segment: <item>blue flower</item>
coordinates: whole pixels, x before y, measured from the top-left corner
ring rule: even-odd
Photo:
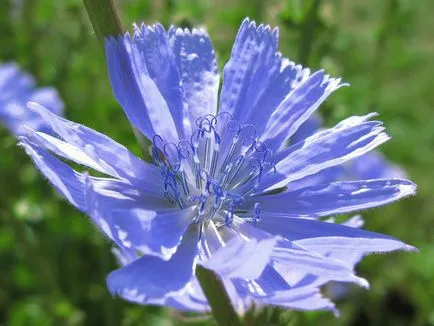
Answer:
[[[16,64],[12,63],[0,65],[0,119],[13,135],[19,135],[24,134],[23,126],[27,126],[34,130],[48,131],[46,123],[41,119],[39,115],[33,112],[26,107],[26,103],[29,101],[37,102],[43,105],[51,111],[60,116],[63,112],[63,103],[55,89],[49,87],[39,88],[35,88],[35,82],[31,76],[21,71]]]
[[[388,140],[380,121],[370,121],[373,115],[350,117],[332,128],[321,131],[288,147],[289,139],[330,94],[345,84],[321,71],[313,72],[286,59],[277,51],[278,31],[245,19],[239,31],[230,58],[223,71],[222,89],[218,95],[220,80],[212,44],[206,33],[198,29],[189,30],[172,27],[167,31],[160,25],[135,27],[135,34],[106,39],[106,55],[113,92],[133,126],[149,140],[152,163],[141,160],[115,141],[91,129],[59,117],[35,103],[30,104],[58,137],[35,131],[21,138],[21,143],[41,171],[61,194],[74,206],[91,217],[104,234],[114,242],[124,266],[108,275],[108,290],[128,300],[139,303],[167,305],[178,309],[200,311],[208,308],[194,275],[195,266],[199,264],[212,270],[222,278],[237,309],[243,311],[250,303],[279,305],[295,309],[333,309],[333,304],[319,294],[318,287],[330,280],[352,282],[367,287],[366,281],[354,275],[352,264],[334,257],[414,248],[392,237],[325,221],[322,217],[380,206],[415,193],[415,184],[404,179],[379,179],[364,181],[326,182],[303,187],[303,180],[362,155]],[[95,177],[72,169],[64,160],[69,160],[105,174],[107,177]]]

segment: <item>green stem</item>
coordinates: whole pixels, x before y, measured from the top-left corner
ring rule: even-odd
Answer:
[[[237,314],[231,304],[230,299],[221,280],[215,275],[215,273],[197,264],[196,271],[196,276],[212,310],[215,319],[218,325],[223,326],[240,326],[241,324],[240,320]]]
[[[97,36],[98,40],[104,44],[104,38],[109,36],[113,36],[115,37],[123,32],[120,20],[117,13],[113,0],[83,0],[85,6],[90,20],[94,30]]]

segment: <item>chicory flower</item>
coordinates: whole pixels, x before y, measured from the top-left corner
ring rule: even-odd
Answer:
[[[220,79],[213,47],[205,31],[198,29],[189,30],[172,27],[167,31],[160,24],[135,26],[135,33],[106,39],[106,55],[113,92],[133,126],[149,140],[152,163],[142,160],[108,137],[84,126],[59,117],[35,103],[30,104],[57,136],[30,130],[21,143],[41,171],[53,185],[71,204],[91,217],[94,222],[115,244],[124,266],[108,275],[108,289],[127,300],[144,304],[161,304],[184,310],[204,310],[207,306],[194,274],[197,263],[211,269],[223,279],[234,303],[241,310],[252,302],[285,306],[294,309],[333,309],[333,304],[319,294],[318,287],[331,280],[351,282],[367,286],[366,281],[354,275],[353,266],[335,256],[350,254],[364,254],[414,248],[392,237],[321,220],[325,217],[380,206],[414,194],[416,185],[405,179],[383,179],[318,183],[313,186],[304,186],[302,181],[366,153],[389,139],[380,121],[370,121],[374,115],[350,117],[332,128],[321,131],[288,147],[291,137],[331,93],[343,86],[340,79],[332,78],[321,71],[313,72],[284,58],[277,50],[278,30],[246,20],[241,25],[230,58],[223,71],[222,88],[218,94]],[[65,163],[66,159],[102,173],[108,177],[96,177],[75,170]]]
[[[29,101],[37,102],[56,114],[63,115],[63,103],[59,96],[58,92],[54,88],[46,87],[36,88],[34,79],[29,74],[22,72],[16,64],[12,63],[0,65],[0,120],[9,130],[13,135],[20,135],[24,133],[23,126],[27,126],[32,129],[46,132],[49,130],[47,125],[38,114],[26,107],[26,103]]]

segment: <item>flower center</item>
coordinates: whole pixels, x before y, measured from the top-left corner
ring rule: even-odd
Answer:
[[[153,140],[152,155],[153,163],[160,166],[165,197],[172,203],[176,203],[181,209],[196,204],[198,208],[198,214],[194,222],[204,222],[213,218],[227,224],[232,222],[235,210],[240,210],[246,199],[254,195],[259,188],[261,177],[273,169],[272,156],[272,151],[256,138],[256,128],[252,125],[241,125],[225,112],[216,116],[207,115],[196,120],[196,128],[189,140],[182,140],[177,144],[170,142],[165,142],[160,136],[156,135]],[[251,219],[255,221],[259,219],[260,208],[257,202],[254,208],[255,215]]]

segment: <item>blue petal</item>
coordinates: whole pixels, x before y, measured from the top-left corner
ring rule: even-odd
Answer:
[[[339,182],[308,187],[292,191],[286,191],[275,195],[257,196],[250,200],[254,202],[260,203],[261,213],[282,216],[303,217],[318,217],[336,214],[341,214],[384,205],[414,194],[416,190],[416,185],[410,181],[401,179],[379,179],[375,180],[370,180]]]
[[[269,260],[270,255],[277,240],[277,237],[267,236],[264,232],[262,238],[251,238],[247,240],[239,235],[235,235],[225,243],[215,226],[211,222],[203,233],[201,241],[202,246],[202,250],[206,250],[207,260],[199,263],[209,269],[213,270],[223,278],[239,278],[252,279],[258,277],[262,272]]]
[[[136,30],[132,38],[128,33],[124,37],[120,36],[116,39],[111,37],[106,40],[106,55],[110,79],[115,97],[121,105],[132,124],[151,140],[156,134],[168,141],[177,141],[182,122],[180,118],[180,108],[181,102],[175,103],[176,108],[171,109],[169,99],[165,99],[165,82],[179,82],[178,76],[171,76],[178,73],[174,69],[166,34],[164,30],[160,25],[144,29],[144,31]],[[172,94],[179,93],[179,85],[167,84],[174,87]],[[155,78],[155,72],[160,70],[163,76],[159,79]],[[148,66],[149,62],[154,62],[155,66]]]
[[[12,63],[8,63],[0,66],[0,89],[2,90],[0,94],[0,105],[16,97],[28,96],[35,85],[33,78],[28,74],[21,72],[19,68],[16,64]]]
[[[100,224],[104,223],[106,232],[111,239],[125,248],[132,249],[143,254],[154,255],[158,256],[163,259],[167,259],[172,256],[180,242],[183,235],[193,219],[195,208],[191,207],[184,210],[174,209],[169,209],[165,206],[167,201],[162,201],[157,198],[153,198],[144,194],[138,198],[130,197],[126,192],[112,192],[110,198],[107,194],[107,189],[95,191],[90,182],[87,193],[87,213],[96,221]]]
[[[170,296],[166,301],[164,305],[183,311],[198,312],[205,313],[203,312],[208,312],[211,310],[207,300],[202,291],[198,282],[195,276],[188,286],[185,292],[181,294]]]
[[[34,100],[45,104],[49,110],[61,114],[63,110],[63,104],[56,90],[52,88],[34,88],[34,82],[31,76],[23,72],[21,72],[17,65],[13,64],[0,65],[0,119],[14,135],[20,135],[24,133],[23,125],[36,130],[48,130],[47,126],[39,116],[26,107],[26,102]]]
[[[344,178],[345,174],[345,168],[342,166],[333,166],[333,167],[322,170],[314,174],[310,175],[298,180],[293,181],[286,185],[287,191],[293,191],[314,186],[328,184]]]
[[[289,284],[278,274],[270,264],[267,264],[263,271],[259,277],[253,280],[239,279],[233,279],[232,281],[235,287],[236,291],[240,297],[251,297],[257,300],[263,297],[269,296],[273,294],[278,291],[286,290],[290,288]]]
[[[44,176],[51,182],[55,189],[73,205],[81,211],[85,211],[86,207],[85,190],[85,177],[72,169],[67,165],[37,146],[32,145],[26,138],[21,138],[20,145],[24,147],[27,153]]]
[[[172,207],[166,199],[136,190],[129,185],[121,182],[93,179],[88,177],[85,181],[86,185],[86,212],[107,235],[111,239],[120,247],[135,251],[147,255],[154,255],[167,260],[174,254],[182,236],[193,219],[195,208],[191,207],[184,210]]]
[[[355,179],[365,179],[390,178],[405,178],[405,174],[403,170],[397,166],[387,161],[380,153],[376,152],[370,152],[351,161],[348,168],[348,174]]]
[[[318,132],[322,126],[322,119],[317,115],[312,115],[308,120],[303,123],[291,137],[290,140],[292,144],[294,144],[302,141]]]
[[[388,140],[389,138],[384,132],[380,122],[374,121],[364,122],[343,127],[339,125],[332,129],[324,131],[307,138],[304,142],[293,145],[296,149],[292,151],[288,149],[289,155],[277,163],[275,167],[277,172],[264,176],[261,185],[266,191],[282,187],[292,181],[301,179],[305,177],[316,173],[324,169],[338,165],[365,153]]]
[[[349,227],[358,228],[362,228],[365,223],[364,219],[359,215],[355,215],[342,223],[344,225]]]
[[[334,305],[327,299],[323,298],[320,294],[319,287],[322,284],[317,284],[315,277],[311,278],[302,277],[302,281],[297,285],[291,287],[272,266],[268,265],[260,277],[252,281],[240,280],[234,280],[233,282],[239,295],[243,297],[246,302],[248,297],[254,298],[255,302],[269,305],[280,306],[291,309],[302,310],[334,310]],[[312,283],[304,282],[305,279],[312,280]]]
[[[170,294],[183,290],[191,280],[194,274],[197,249],[198,234],[197,230],[192,228],[187,232],[177,250],[170,260],[165,261],[153,256],[143,256],[130,264],[109,274],[107,281],[108,288],[113,295],[118,295],[127,300],[141,304],[154,303],[164,299]]]
[[[325,310],[332,311],[338,316],[338,312],[335,308],[334,304],[330,300],[323,297],[319,289],[314,287],[306,286],[308,287],[303,287],[280,292],[276,293],[270,297],[264,298],[260,300],[264,303],[275,306],[279,306],[287,308],[294,310]]]
[[[125,179],[139,188],[156,193],[162,193],[162,179],[160,175],[160,170],[155,166],[141,160],[131,153],[128,149],[106,136],[82,125],[64,119],[50,112],[41,106],[35,103],[29,103],[29,107],[39,114],[44,121],[50,126],[52,130],[60,136],[64,141],[49,136],[44,134],[30,132],[28,136],[36,143],[48,149],[56,154],[78,163],[83,164],[96,170],[117,178]]]
[[[257,121],[264,125],[264,119],[257,119],[256,115],[261,113],[261,117],[267,117],[289,91],[288,87],[294,80],[296,76],[296,69],[286,62],[282,63],[281,55],[277,53],[278,33],[277,29],[271,30],[269,26],[260,25],[245,19],[240,28],[233,47],[230,59],[224,68],[222,89],[220,97],[220,112],[226,112],[230,114],[240,123]],[[259,128],[262,126],[254,124]],[[281,73],[281,67],[284,72]]]
[[[333,245],[330,250],[323,248],[316,251],[327,256],[328,257],[342,261],[351,268],[354,268],[357,263],[362,259],[366,252],[355,251],[350,248],[349,250],[341,250],[337,251],[333,250]],[[360,228],[364,225],[364,221],[361,217],[357,215],[345,221],[341,224],[348,227],[356,228]],[[412,250],[412,246],[408,246],[403,249]]]
[[[328,256],[341,260],[349,266],[352,266],[358,262],[364,254],[387,252],[398,250],[415,251],[415,248],[400,241],[392,238],[387,239],[386,237],[383,238],[379,236],[363,237],[358,238],[354,237],[348,237],[345,235],[341,236],[329,236],[300,240],[296,242],[311,250],[326,254],[329,253]],[[344,261],[347,257],[348,261]]]
[[[210,310],[207,300],[203,293],[197,280],[194,276],[192,281],[187,285],[185,291],[167,297],[166,300],[156,300],[154,304],[166,306],[179,310],[183,311],[194,312],[206,312]],[[121,248],[113,248],[112,252],[116,258],[120,266],[125,266],[133,262],[139,258],[136,254],[132,254],[127,252]]]
[[[143,192],[126,183],[112,179],[94,178],[77,172],[44,150],[31,144],[24,137],[21,143],[33,160],[35,164],[54,186],[56,190],[78,209],[89,215],[98,227],[121,248],[159,256],[166,259],[172,255],[183,233],[193,217],[194,207],[182,211],[178,209],[174,210],[167,200],[147,192]]]
[[[257,227],[269,233],[282,236],[291,241],[296,241],[296,244],[308,249],[324,254],[328,254],[331,252],[357,252],[361,253],[384,252],[401,249],[406,250],[412,250],[412,247],[390,236],[372,232],[337,224],[308,219],[279,217],[265,214],[260,221],[256,223]]]
[[[275,110],[298,85],[309,77],[310,70],[294,63],[285,58],[281,57],[280,53],[276,53],[275,60],[280,60],[280,69],[269,70],[274,73],[268,79],[267,87],[260,93],[261,97],[256,101],[255,106],[250,109],[249,111],[244,113],[245,117],[245,123],[254,125],[256,127],[258,135],[262,134],[270,117]]]
[[[288,266],[291,270],[300,272],[302,273],[315,275],[328,280],[351,282],[364,286],[367,282],[354,275],[352,267],[342,261],[321,254],[313,248],[306,246],[300,246],[299,242],[295,243],[289,241],[281,240],[276,246],[271,256],[273,262]]]
[[[182,86],[184,104],[182,112],[182,120],[184,131],[184,137],[189,138],[192,133],[192,128],[195,128],[195,120],[208,114],[216,115],[217,111],[217,102],[219,83],[219,77],[218,68],[213,47],[208,35],[203,29],[195,29],[191,30],[171,27],[168,32],[170,44],[175,57],[176,66],[179,72],[180,83]],[[157,71],[157,76],[161,73]],[[172,87],[169,92],[173,91]]]
[[[34,90],[30,97],[27,101],[35,102],[46,108],[51,112],[57,115],[63,115],[64,108],[64,104],[60,97],[59,93],[54,88],[48,87],[40,88]]]
[[[364,284],[364,280],[361,280],[353,274],[353,270],[346,265],[339,261],[334,260],[320,254],[318,252],[309,250],[285,239],[279,239],[275,244],[272,252],[269,256],[274,263],[289,265],[291,269],[299,271],[305,274],[312,274],[324,277],[326,277],[331,280],[336,280],[360,283]],[[246,237],[251,238],[261,238],[269,235],[261,230],[247,223],[242,223],[237,226],[237,230]],[[254,279],[252,277],[248,279]]]
[[[285,140],[289,139],[331,93],[342,86],[339,79],[330,78],[321,71],[317,71],[292,91],[271,115],[263,133],[259,139],[266,143],[269,148],[276,150],[285,143]]]

